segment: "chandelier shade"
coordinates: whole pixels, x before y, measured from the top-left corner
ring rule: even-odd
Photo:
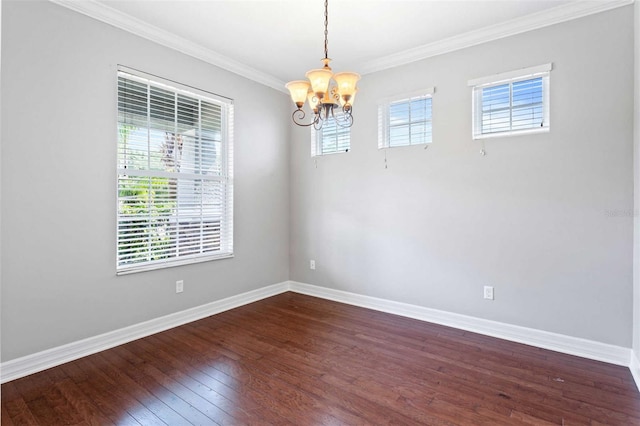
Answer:
[[[332,75],[332,72],[328,69],[315,69],[307,72],[305,75],[309,80],[313,91],[317,96],[323,94],[328,91],[329,86]]]
[[[328,0],[325,0],[324,43],[323,68],[309,70],[305,75],[308,80],[298,80],[287,83],[286,87],[289,91],[292,100],[297,108],[292,115],[293,122],[300,126],[309,126],[313,125],[315,129],[320,129],[325,121],[331,119],[335,120],[336,124],[341,127],[350,127],[353,123],[352,109],[357,89],[357,83],[360,79],[360,75],[354,72],[342,72],[334,74],[329,64],[331,60],[328,56]],[[312,121],[304,123],[306,114],[303,108],[306,100],[313,113]]]
[[[356,84],[360,78],[359,74],[351,72],[343,72],[339,73],[336,73],[333,77],[337,84],[337,90],[340,95],[341,99],[346,103],[350,103],[356,90]]]
[[[308,103],[311,109],[315,112],[317,112],[317,105],[319,100],[315,93],[310,88],[307,94]]]
[[[300,108],[304,105],[309,89],[311,85],[308,81],[300,80],[292,81],[286,84],[286,88],[290,91],[290,95],[294,103]]]

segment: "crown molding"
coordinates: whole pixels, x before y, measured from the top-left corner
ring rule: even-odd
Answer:
[[[72,10],[159,44],[175,50],[249,79],[282,92],[288,93],[284,87],[285,83],[273,76],[246,65],[165,30],[133,17],[95,0],[48,0],[53,3]]]
[[[632,4],[635,0],[603,0],[598,2],[574,2],[516,19],[462,34],[365,62],[360,68],[360,74],[367,74],[392,68],[435,56],[567,21]],[[48,0],[54,3],[144,38],[211,64],[287,94],[284,86],[285,82],[271,75],[234,60],[226,56],[126,14],[95,0]]]
[[[462,49],[495,40],[594,14],[632,4],[635,0],[603,0],[599,2],[575,2],[549,9],[544,11],[465,33],[406,50],[366,62],[360,68],[360,74],[367,74],[388,69],[407,64],[442,54]]]

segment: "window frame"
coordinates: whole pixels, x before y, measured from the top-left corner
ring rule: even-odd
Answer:
[[[234,111],[233,100],[228,98],[118,64],[116,76],[116,141],[116,275],[122,275],[221,259],[234,257],[233,242],[233,143]],[[168,177],[175,180],[176,185],[200,181],[217,182],[222,188],[222,195],[218,198],[220,202],[219,213],[213,215],[219,217],[219,250],[203,252],[203,247],[211,242],[204,240],[205,228],[200,228],[201,237],[198,247],[200,253],[181,255],[176,247],[177,255],[157,260],[149,260],[127,264],[121,263],[120,234],[122,215],[120,211],[121,201],[120,187],[121,179],[135,176],[142,178]],[[120,77],[142,84],[146,84],[148,88],[146,97],[147,107],[147,120],[146,127],[138,127],[148,132],[148,138],[152,138],[150,131],[160,131],[151,124],[150,96],[152,87],[172,92],[176,97],[180,96],[198,101],[198,128],[193,130],[203,132],[201,118],[203,109],[201,105],[203,101],[220,107],[220,152],[218,156],[220,167],[219,174],[192,173],[147,169],[139,169],[121,168],[121,161],[119,133],[121,124],[119,103],[121,98]],[[202,154],[202,135],[195,138],[196,150]],[[203,209],[208,206],[201,200],[199,204],[201,222],[206,216]],[[182,217],[175,213],[164,216],[178,223]],[[177,224],[175,230],[178,241],[181,228]],[[150,147],[147,147],[147,155],[151,155]],[[173,114],[179,114],[177,109]]]
[[[542,133],[546,133],[550,131],[550,75],[553,67],[551,62],[542,65],[520,69],[479,78],[468,81],[468,86],[470,86],[472,91],[472,110],[471,114],[472,122],[472,139],[475,140],[509,136]],[[522,129],[513,129],[513,84],[536,79],[541,77],[542,85],[542,126]],[[501,86],[508,84],[509,90],[509,128],[508,130],[483,133],[482,122],[482,92],[484,89]]]
[[[430,145],[433,141],[433,96],[435,92],[435,87],[429,87],[424,89],[390,97],[379,100],[378,105],[378,149],[401,148],[413,146]],[[390,109],[392,104],[409,103],[415,100],[420,100],[423,99],[431,99],[430,111],[431,119],[423,121],[426,123],[430,122],[432,131],[430,140],[426,142],[413,143],[410,135],[408,144],[391,146],[391,135],[390,130],[393,127],[390,122]],[[412,121],[410,115],[410,110],[407,124],[409,127],[417,122]]]

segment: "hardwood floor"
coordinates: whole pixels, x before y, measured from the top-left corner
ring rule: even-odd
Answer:
[[[418,424],[435,425],[516,424],[539,425],[640,425],[640,396],[628,369],[374,311],[292,293],[285,293],[127,344],[2,385],[1,425],[111,425],[199,424],[348,425]]]

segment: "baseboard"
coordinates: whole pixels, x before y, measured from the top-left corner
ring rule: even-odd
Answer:
[[[288,291],[299,293],[443,325],[582,357],[629,367],[640,390],[640,362],[631,349],[564,335],[422,307],[293,281],[286,281],[165,316],[54,348],[5,362],[0,364],[0,384],[25,376],[147,336],[241,306]]]
[[[8,361],[0,364],[0,384],[25,376],[89,355],[147,336],[194,321],[256,301],[288,291],[290,282],[282,282],[206,304],[106,333]]]
[[[631,360],[630,365],[629,367],[637,387],[640,392],[640,360],[636,354],[632,352],[631,355]]]
[[[489,320],[392,301],[338,290],[291,281],[290,290],[299,293],[349,304],[452,327],[507,340],[564,353],[627,367],[630,365],[631,349],[569,336]]]

